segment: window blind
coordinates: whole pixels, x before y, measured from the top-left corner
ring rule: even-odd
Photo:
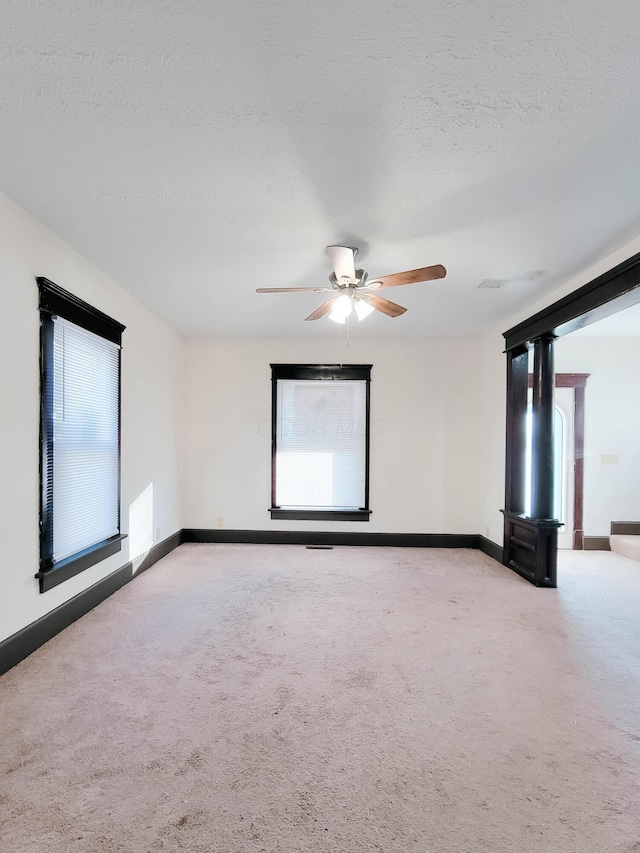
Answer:
[[[276,457],[276,505],[284,509],[350,510],[365,508],[366,474],[366,404],[367,382],[359,380],[313,380],[277,379]]]
[[[119,346],[62,318],[54,317],[53,325],[53,564],[119,533]]]

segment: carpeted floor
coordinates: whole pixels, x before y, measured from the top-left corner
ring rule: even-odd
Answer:
[[[640,851],[640,564],[610,553],[561,554],[558,590],[537,590],[479,552],[460,550],[345,548],[316,552],[301,547],[184,545],[0,679],[1,748],[0,847],[4,853],[148,853],[184,850],[193,853],[503,853],[610,853]]]

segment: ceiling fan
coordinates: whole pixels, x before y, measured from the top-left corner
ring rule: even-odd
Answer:
[[[343,324],[354,311],[361,321],[374,310],[395,318],[402,315],[407,309],[377,294],[377,290],[444,278],[446,274],[445,266],[437,265],[393,274],[369,280],[368,273],[355,267],[357,248],[341,246],[327,246],[326,251],[332,263],[333,271],[329,277],[330,287],[292,287],[258,288],[255,292],[262,293],[306,292],[335,292],[333,296],[304,319],[308,321],[316,320],[328,314],[330,319]]]

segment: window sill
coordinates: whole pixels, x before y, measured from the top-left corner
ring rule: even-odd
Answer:
[[[342,510],[318,510],[286,509],[278,507],[271,507],[269,511],[272,520],[304,520],[319,521],[323,520],[334,521],[356,521],[369,522],[371,511],[366,509]]]
[[[126,534],[118,534],[118,535],[90,547],[57,563],[48,569],[39,572],[34,576],[40,580],[40,594],[47,591],[121,550],[122,541],[127,538]]]

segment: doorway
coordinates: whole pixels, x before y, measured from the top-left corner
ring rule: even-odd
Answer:
[[[557,584],[557,563],[558,529],[563,523],[553,517],[554,473],[554,390],[556,378],[553,353],[555,340],[640,302],[640,252],[504,333],[507,362],[507,414],[506,423],[503,563],[537,586],[554,588]],[[531,492],[531,517],[524,513],[526,450],[528,359],[531,348],[534,355],[533,397],[535,418],[533,424]],[[574,549],[582,550],[584,541],[582,502],[584,471],[584,432],[582,442],[574,441]],[[574,436],[579,419],[584,426],[584,389],[575,388]]]
[[[554,421],[554,466],[554,503],[557,508],[557,518],[563,523],[558,530],[558,548],[572,550],[574,545],[574,389],[556,387]]]
[[[561,525],[558,529],[558,549],[574,549],[574,493],[575,489],[574,478],[574,393],[572,388],[556,388],[554,411],[554,466],[553,489],[553,517],[560,521]],[[532,417],[532,392],[530,388],[528,396],[526,431],[525,494],[525,514],[531,517]]]
[[[557,545],[558,549],[583,550],[584,435],[584,408],[586,383],[591,374],[555,373],[553,432],[554,436],[553,517],[559,521]],[[533,376],[529,373],[527,404],[525,451],[524,513],[531,516],[532,418],[532,392]]]

